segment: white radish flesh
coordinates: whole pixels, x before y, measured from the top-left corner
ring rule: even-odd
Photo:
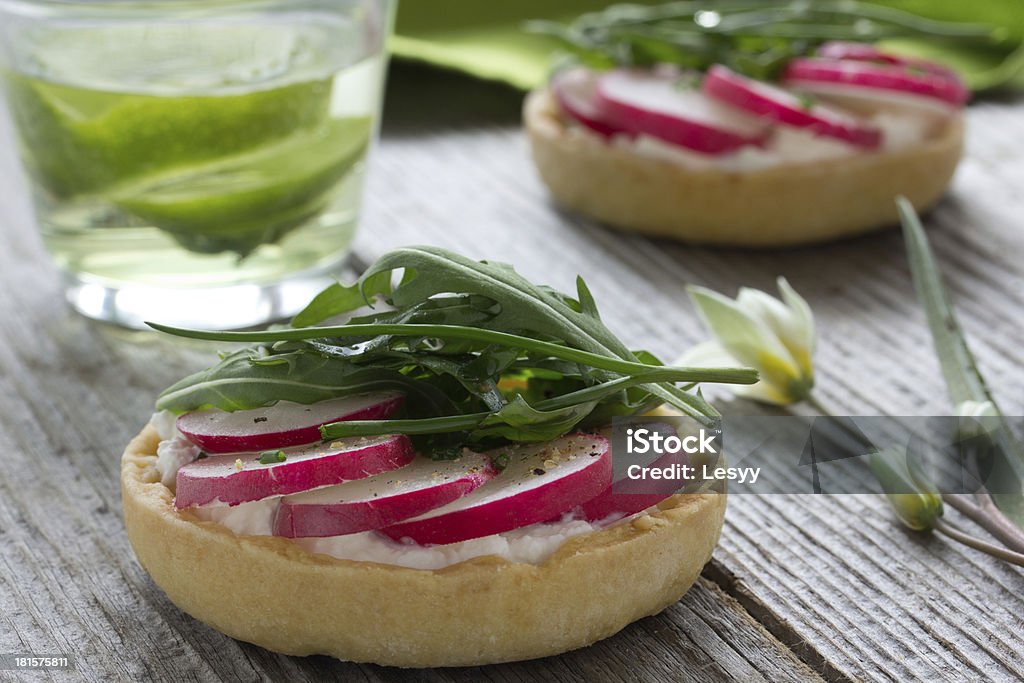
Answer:
[[[627,70],[616,70],[601,76],[598,85],[598,104],[610,123],[633,134],[643,134],[708,155],[721,155],[748,145],[761,145],[771,131],[767,122],[715,101],[696,90],[678,86],[678,78],[662,73]]]
[[[434,461],[422,456],[403,468],[355,481],[285,497],[281,502],[275,522],[274,535],[292,538],[338,536],[376,529],[391,525],[440,507],[460,498],[494,477],[497,472],[487,455],[465,451],[455,460]]]
[[[351,395],[307,405],[282,401],[269,407],[231,412],[215,409],[208,409],[186,413],[178,418],[177,427],[185,437],[208,453],[228,453],[283,448],[321,441],[319,426],[339,421],[384,419],[393,413],[402,403],[404,397],[400,393],[386,392]]]
[[[383,528],[380,532],[396,540],[408,539],[419,544],[447,544],[495,534],[549,520],[567,512],[598,494],[610,484],[612,472],[609,440],[601,436],[574,434],[544,444],[522,445],[492,451],[492,456],[509,455],[508,465],[498,476],[467,495],[447,505],[399,524]]]
[[[576,67],[559,72],[552,81],[552,89],[562,110],[581,125],[602,136],[607,137],[623,131],[608,122],[603,115],[596,101],[596,88],[599,74],[584,68]]]
[[[858,90],[869,95],[873,93],[889,93],[901,96],[901,102],[909,97],[929,100],[953,108],[962,106],[968,99],[969,93],[964,84],[957,79],[933,73],[919,72],[907,67],[858,61],[804,58],[793,60],[787,68],[784,84],[788,87],[811,93],[835,93],[837,88],[855,97]]]
[[[175,504],[178,509],[217,502],[232,505],[353,481],[399,468],[411,462],[415,455],[410,440],[405,435],[388,435],[377,437],[355,437],[327,443],[283,450],[283,460],[277,461],[271,458],[269,464],[260,463],[262,453],[247,453],[220,455],[197,460],[181,468],[177,474]]]
[[[679,491],[681,484],[676,479],[631,479],[628,475],[630,466],[635,464],[644,467],[664,468],[676,465],[683,466],[690,464],[690,458],[685,451],[660,453],[653,450],[642,459],[635,455],[630,456],[621,467],[617,467],[611,484],[596,496],[580,505],[575,512],[575,517],[590,522],[612,521],[640,512],[656,505]],[[660,433],[663,437],[676,436],[686,436],[669,423],[652,423],[644,426],[649,430]]]
[[[754,80],[738,74],[723,66],[715,65],[708,72],[702,87],[703,92],[710,97],[758,116],[789,126],[808,130],[819,136],[841,140],[850,144],[869,149],[877,148],[882,143],[882,134],[879,129],[860,121],[852,116],[821,105],[809,105],[793,94],[781,88]]]

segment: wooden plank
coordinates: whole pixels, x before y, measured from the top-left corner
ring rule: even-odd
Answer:
[[[775,276],[784,274],[811,301],[822,332],[819,366],[820,395],[850,414],[941,414],[949,408],[922,316],[912,292],[899,235],[893,231],[818,248],[765,252],[702,249],[616,233],[551,207],[527,157],[525,141],[514,125],[493,124],[488,102],[477,102],[468,88],[461,102],[466,125],[454,130],[419,120],[415,142],[403,138],[404,121],[393,122],[375,163],[367,218],[357,248],[366,261],[388,248],[413,241],[438,244],[473,255],[511,261],[528,276],[569,290],[576,272],[585,274],[608,322],[629,341],[669,359],[705,337],[682,289],[687,282],[701,283],[732,293],[739,284],[771,289]],[[1020,571],[942,541],[907,535],[892,521],[883,501],[873,497],[733,496],[720,556],[719,580],[782,639],[798,638],[794,645],[805,661],[830,663],[825,675],[898,679],[942,677],[1007,678],[1024,670],[1022,610],[1024,581]],[[1020,228],[1024,199],[1018,183],[1024,171],[1024,103],[990,104],[971,109],[967,155],[949,198],[928,218],[933,239],[981,364],[1010,415],[1024,410],[1024,352],[1019,343],[1024,284]],[[732,414],[763,411],[738,400],[722,404]]]
[[[207,365],[213,357],[213,346],[118,330],[86,321],[64,307],[56,272],[45,256],[30,221],[26,189],[13,168],[9,130],[0,129],[0,173],[14,182],[0,185],[0,290],[9,294],[0,298],[0,452],[5,454],[0,473],[0,652],[65,652],[78,657],[76,677],[85,680],[266,680],[311,681],[329,679],[380,681],[418,679],[435,681],[620,680],[728,681],[814,680],[817,676],[739,604],[712,582],[701,580],[684,601],[594,647],[539,661],[483,668],[413,672],[341,663],[327,658],[289,658],[231,640],[184,615],[165,598],[136,563],[124,535],[118,494],[119,454],[148,418],[156,392],[186,373]],[[404,230],[415,230],[412,211],[401,218]],[[381,209],[384,192],[371,202]],[[59,674],[37,678],[62,680]]]

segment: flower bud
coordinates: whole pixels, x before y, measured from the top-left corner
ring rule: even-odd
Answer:
[[[943,513],[943,503],[940,495],[929,484],[913,474],[907,464],[907,452],[903,449],[891,448],[872,453],[869,460],[870,468],[881,486],[890,504],[898,518],[909,528],[920,531],[932,530]]]

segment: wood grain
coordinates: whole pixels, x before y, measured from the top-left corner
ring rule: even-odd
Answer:
[[[483,668],[411,672],[311,658],[287,658],[225,638],[176,610],[138,567],[123,535],[117,485],[119,451],[149,416],[155,393],[178,377],[210,362],[212,347],[123,331],[85,321],[63,306],[58,279],[32,226],[23,181],[16,172],[8,129],[0,131],[0,328],[0,453],[8,454],[0,472],[0,651],[74,652],[80,660],[75,677],[86,680],[349,680],[382,681],[674,680],[1013,679],[1024,669],[1024,573],[936,539],[907,535],[892,521],[882,501],[868,496],[732,496],[721,548],[702,580],[682,602],[594,647],[545,660]],[[921,314],[914,301],[898,234],[886,233],[822,248],[776,252],[709,251],[612,232],[552,207],[530,164],[517,121],[519,94],[427,70],[402,70],[389,89],[388,114],[373,166],[354,266],[400,244],[429,243],[512,262],[529,277],[568,289],[577,272],[585,274],[609,324],[631,343],[669,359],[704,337],[682,288],[691,281],[731,292],[740,284],[768,288],[781,273],[811,300],[822,331],[819,386],[824,399],[853,414],[942,412],[948,408]],[[1024,410],[1024,352],[1019,343],[1024,292],[1020,226],[1024,209],[1024,104],[978,105],[970,114],[969,153],[949,198],[929,218],[929,226],[973,345],[1009,413]],[[721,409],[740,414],[760,411],[749,403],[725,401]]]

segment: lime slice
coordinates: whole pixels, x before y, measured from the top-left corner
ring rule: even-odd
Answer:
[[[372,128],[370,117],[353,117],[331,120],[314,130],[305,130],[259,149],[206,163],[148,176],[142,180],[114,188],[108,197],[121,208],[171,233],[189,250],[211,253],[231,250],[244,256],[260,245],[273,242],[323,208],[336,184],[363,158]]]
[[[168,96],[129,94],[73,87],[13,74],[6,74],[7,95],[28,168],[39,184],[58,197],[94,192],[148,174],[241,152],[294,134],[296,130],[321,126],[327,118],[331,91],[330,79],[294,83],[271,89],[219,96]]]

